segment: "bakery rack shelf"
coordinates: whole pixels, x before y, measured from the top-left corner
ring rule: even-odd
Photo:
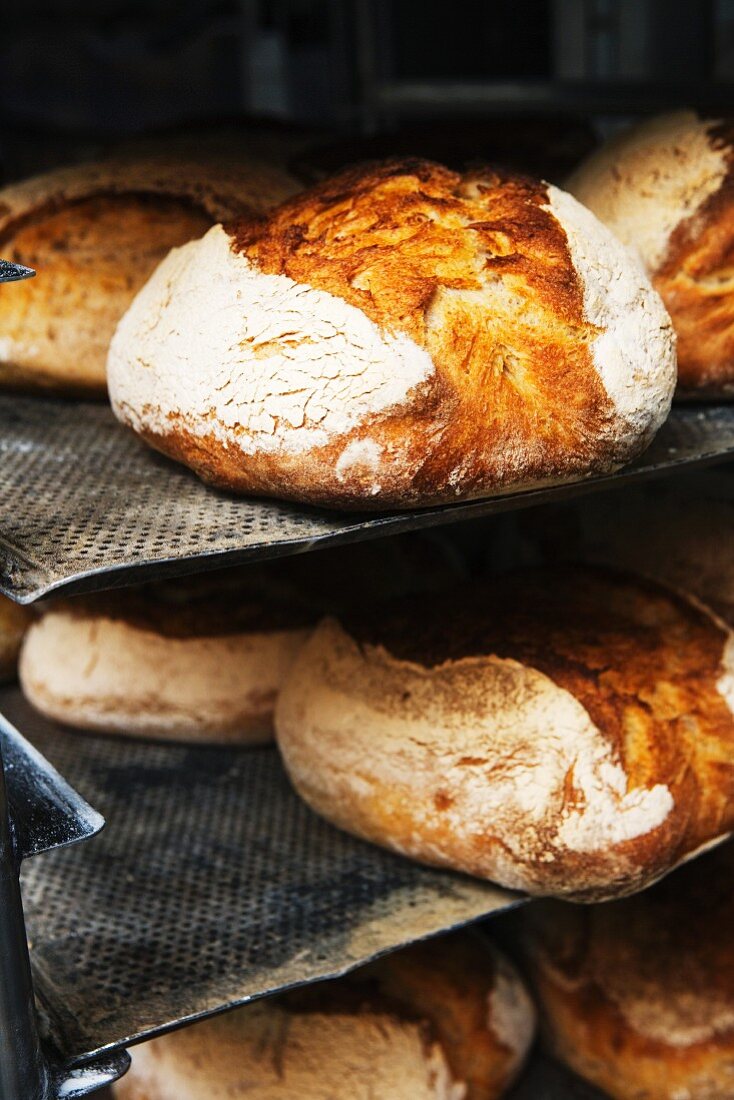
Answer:
[[[25,839],[24,851],[47,853],[23,867],[22,881],[34,987],[44,1026],[44,1044],[64,1088],[55,1095],[79,1096],[124,1072],[130,1042],[296,984],[334,976],[395,947],[514,907],[524,899],[494,886],[451,873],[430,870],[346,836],[314,816],[290,790],[274,749],[192,748],[81,735],[55,726],[32,711],[16,687],[0,690],[0,745],[6,763],[12,815]],[[536,1057],[507,1100],[593,1100],[600,1095],[555,1064]],[[104,815],[108,828],[96,835],[104,821],[17,732],[19,726]],[[56,849],[87,837],[87,843]]]
[[[374,538],[527,507],[727,458],[734,455],[734,406],[678,406],[647,451],[638,460],[617,473],[556,486],[427,509],[377,514],[348,514],[271,501],[238,498],[206,487],[189,471],[152,452],[115,421],[109,408],[101,404],[9,396],[0,397],[0,590],[24,603],[55,592],[80,592],[319,548],[328,544]]]
[[[63,1083],[54,1095],[79,1096],[123,1071],[127,1045],[171,1027],[290,986],[339,974],[387,950],[514,906],[522,900],[487,883],[424,868],[347,837],[317,818],[292,794],[274,749],[191,748],[86,736],[54,726],[32,711],[15,687],[0,690],[0,747],[7,764],[10,817],[26,852],[52,848],[22,868],[32,974],[47,1060]],[[452,506],[378,515],[353,515],[233,497],[206,487],[188,471],[153,453],[115,422],[109,409],[99,404],[7,396],[0,398],[0,588],[25,603],[55,592],[92,590],[450,523],[535,505],[734,457],[734,406],[681,406],[639,461],[614,475]],[[21,741],[17,726],[110,825],[78,846],[56,847],[69,827],[43,803],[41,776],[51,774],[42,756],[19,770],[14,756]],[[551,1064],[535,1061],[512,1099],[598,1096]],[[50,786],[74,801],[77,797],[57,776]]]
[[[13,749],[19,728],[104,816],[108,828],[86,843],[50,852],[23,868],[22,882],[35,991],[47,1025],[47,1039],[71,1067],[125,1048],[129,1043],[177,1024],[290,986],[339,974],[388,950],[519,904],[520,896],[468,877],[424,868],[343,834],[314,815],[291,789],[274,748],[189,747],[83,735],[56,726],[33,711],[16,686],[0,690],[0,745],[9,767],[9,783],[16,784]],[[11,808],[35,802],[26,780],[11,796]],[[35,816],[53,820],[41,806]]]

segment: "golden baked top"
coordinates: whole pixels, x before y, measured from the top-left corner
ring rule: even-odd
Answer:
[[[692,111],[681,111],[648,120],[613,139],[582,164],[568,181],[569,190],[584,203],[640,257],[670,312],[677,331],[681,389],[695,391],[730,391],[734,386],[734,346],[731,299],[734,288],[734,125],[731,120],[702,118]]]
[[[500,576],[480,586],[434,596],[429,603],[415,599],[343,619],[345,630],[375,661],[386,698],[392,681],[402,682],[402,662],[438,671],[483,657],[505,659],[537,670],[580,702],[621,766],[629,789],[667,785],[676,809],[665,824],[674,846],[685,842],[686,830],[695,823],[695,836],[719,836],[734,823],[734,689],[731,636],[726,627],[702,607],[654,582],[601,568],[559,567]],[[568,804],[581,797],[571,770],[566,779]],[[459,709],[470,705],[470,684],[461,680]],[[481,677],[478,673],[478,702],[481,706]],[[409,712],[411,701],[404,698],[400,705]]]
[[[547,184],[480,168],[463,175],[427,161],[397,161],[352,168],[283,203],[267,220],[230,227],[234,246],[266,274],[280,274],[343,299],[390,332],[404,332],[442,366],[441,400],[448,403],[445,432],[459,432],[467,447],[474,433],[494,430],[504,419],[531,439],[535,420],[552,421],[561,446],[582,448],[613,414],[613,406],[593,366],[589,344],[598,331],[585,317],[583,280],[573,264],[566,233],[550,208]],[[476,416],[453,424],[451,414],[457,392],[469,389]],[[485,310],[497,298],[499,307],[492,326],[487,324]],[[424,414],[437,402],[433,393]],[[507,293],[515,298],[509,311]]]
[[[577,907],[555,902],[544,902],[525,916],[531,955],[541,971],[561,987],[587,1023],[602,1029],[609,1026],[598,1021],[610,1013],[636,1036],[637,1053],[664,1055],[666,1048],[679,1051],[734,1039],[734,949],[731,932],[734,927],[734,846],[731,842],[685,866],[643,894],[615,903],[592,907]]]
[[[643,447],[667,414],[675,375],[674,346],[668,317],[647,279],[612,235],[569,195],[551,186],[482,168],[463,175],[429,162],[408,160],[355,167],[287,201],[263,220],[232,222],[167,257],[117,327],[108,362],[112,402],[117,415],[161,449],[189,463],[207,479],[232,488],[329,504],[411,506],[610,469]]]

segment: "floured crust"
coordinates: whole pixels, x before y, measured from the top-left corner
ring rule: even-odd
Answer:
[[[495,1100],[517,1075],[533,1036],[534,1008],[515,971],[494,948],[466,934],[401,951],[338,981],[324,983],[258,1003],[149,1042],[133,1051],[132,1071],[114,1087],[118,1100],[190,1100],[224,1100],[236,1091],[251,1091],[261,1100],[425,1100]],[[495,1035],[491,1002],[499,970],[511,987],[517,1014],[512,1046]]]
[[[0,384],[61,389],[67,392],[104,392],[106,354],[116,324],[142,285],[170,249],[203,234],[216,220],[242,215],[258,215],[298,187],[282,170],[206,144],[203,152],[171,143],[155,152],[69,167],[0,189],[0,250],[7,258],[25,262],[40,272],[32,287],[23,285],[4,295],[0,325]]]
[[[667,415],[675,371],[670,322],[657,296],[614,238],[568,196],[547,185],[486,171],[463,176],[427,162],[409,161],[363,167],[343,173],[282,205],[265,221],[250,220],[211,230],[202,240],[172,254],[143,289],[122,321],[111,346],[108,366],[113,407],[119,417],[162,451],[190,465],[205,479],[232,489],[343,507],[416,506],[612,469],[641,450]]]
[[[295,655],[307,637],[318,613],[286,580],[279,583],[277,572],[254,568],[252,575],[245,569],[52,602],[27,634],[22,650],[19,672],[24,695],[46,716],[76,728],[185,741],[260,743],[271,739],[274,702]]]
[[[13,679],[16,675],[17,661],[23,637],[33,617],[30,609],[17,604],[4,596],[0,595],[0,682]]]
[[[21,664],[21,682],[28,699],[45,715],[77,728],[178,740],[256,743],[271,740],[274,704],[295,655],[324,611],[333,611],[403,593],[445,587],[458,577],[458,569],[436,544],[415,535],[385,542],[333,548],[307,555],[46,603],[24,646]]]
[[[276,734],[286,767],[297,790],[315,810],[344,829],[428,863],[449,866],[539,895],[561,895],[587,901],[624,895],[647,886],[704,843],[727,834],[734,825],[734,735],[731,634],[707,611],[646,581],[588,569],[559,569],[500,577],[496,582],[423,601],[406,601],[378,614],[324,622],[299,654],[276,708]]]
[[[685,868],[644,894],[617,904],[582,909],[550,902],[531,909],[523,916],[524,952],[540,1003],[546,1039],[557,1056],[616,1100],[731,1100],[734,1096],[734,955],[731,932],[734,925],[734,845],[729,843]]]
[[[732,263],[734,252],[734,131],[730,121],[705,119],[688,110],[650,120],[617,138],[589,158],[568,181],[569,190],[638,254],[671,314],[678,338],[679,388],[684,395],[714,397],[734,394],[734,269]]]
[[[46,716],[76,728],[181,741],[261,743],[272,738],[272,716],[275,700],[297,651],[308,637],[308,629],[238,632],[206,637],[169,637],[117,620],[60,610],[49,611],[29,630],[21,654],[19,673],[24,695]]]

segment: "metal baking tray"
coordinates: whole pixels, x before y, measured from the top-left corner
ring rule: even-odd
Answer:
[[[678,406],[645,455],[617,474],[544,489],[417,511],[372,515],[347,514],[265,500],[243,499],[206,487],[190,471],[154,453],[115,421],[107,405],[4,395],[0,399],[0,590],[25,603],[55,591],[83,591],[306,550],[333,542],[366,539],[525,507],[690,466],[723,460],[734,454],[734,406]]]
[[[519,904],[521,896],[464,876],[428,869],[343,834],[314,815],[291,790],[275,749],[202,748],[83,735],[52,724],[33,711],[16,686],[0,690],[0,713],[32,742],[107,821],[105,831],[81,844],[48,852],[24,864],[21,878],[36,995],[52,1042],[68,1065],[117,1050],[169,1027],[301,983],[336,976],[388,950]]]

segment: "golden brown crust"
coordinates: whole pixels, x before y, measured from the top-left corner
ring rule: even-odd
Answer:
[[[132,194],[128,196],[109,195],[77,200],[57,210],[40,211],[12,229],[6,244],[0,246],[5,254],[38,270],[41,277],[12,294],[4,295],[0,340],[9,340],[12,351],[0,365],[0,383],[22,389],[30,385],[82,396],[104,392],[104,365],[108,346],[120,317],[161,258],[172,248],[206,231],[211,223],[205,211],[175,198]]]
[[[343,627],[325,623],[303,650],[280,699],[275,725],[284,761],[298,790],[315,809],[341,827],[425,861],[457,868],[530,892],[592,900],[620,896],[650,884],[701,845],[734,829],[734,750],[729,631],[706,611],[664,588],[628,575],[579,567],[514,574],[426,601],[409,600],[366,616],[346,616]]]
[[[462,175],[426,161],[404,161],[356,167],[281,205],[266,219],[234,222],[170,257],[144,288],[118,328],[109,356],[113,406],[118,416],[154,446],[190,466],[206,480],[232,490],[347,508],[415,507],[609,471],[642,450],[667,413],[674,374],[673,336],[660,300],[619,243],[570,196],[537,182],[484,169]],[[216,305],[218,331],[206,342],[210,318],[204,304]]]
[[[523,949],[540,1005],[543,1032],[554,1054],[617,1100],[730,1100],[734,1095],[734,952],[731,933],[734,926],[734,846],[730,843],[682,869],[642,895],[614,904],[583,908],[547,902],[525,911],[523,925]]]
[[[295,184],[280,170],[214,151],[196,159],[193,149],[174,149],[137,157],[122,157],[60,170],[0,190],[0,250],[6,257],[38,269],[39,278],[4,295],[0,327],[0,385],[44,388],[83,395],[104,393],[106,353],[117,322],[148,277],[169,250],[203,234],[217,219],[257,214],[295,189]]]
[[[653,276],[653,282],[660,293],[672,317],[678,338],[679,389],[684,396],[714,397],[734,391],[734,121],[720,121],[709,130],[709,141],[726,157],[726,173],[719,187],[692,216],[681,222],[671,236],[664,260]]]
[[[462,488],[470,493],[492,482],[500,486],[518,476],[520,464],[527,482],[546,477],[550,468],[560,479],[593,465],[598,439],[613,416],[613,407],[593,366],[588,343],[596,331],[584,318],[583,287],[571,259],[565,232],[548,208],[546,184],[481,168],[463,176],[431,162],[405,160],[352,168],[284,203],[266,220],[229,226],[234,247],[266,273],[282,275],[345,300],[387,331],[405,333],[441,367],[441,374],[407,414],[402,408],[380,426],[377,441],[388,451],[411,441],[407,464],[419,466],[414,479],[414,497],[430,501],[433,486],[449,484],[458,453],[468,456],[461,472]],[[481,291],[486,280],[509,286],[523,305],[488,325],[485,309],[448,292]],[[335,466],[346,442],[340,437],[309,459],[296,455],[290,464],[293,492],[277,490],[279,496],[303,496],[311,477],[308,466]],[[271,457],[254,455],[247,463],[247,491],[269,492]],[[220,447],[203,474],[210,480],[236,487],[237,473]],[[356,476],[352,495],[348,479],[337,503],[370,505]],[[488,457],[483,443],[489,436],[511,444]],[[191,460],[193,443],[180,436],[180,448]],[[374,429],[367,425],[355,438],[375,437]],[[336,500],[312,496],[317,503],[334,504]],[[625,458],[611,450],[610,463]],[[381,502],[391,487],[382,484]],[[517,450],[517,467],[508,453]],[[288,456],[278,455],[280,469]]]

